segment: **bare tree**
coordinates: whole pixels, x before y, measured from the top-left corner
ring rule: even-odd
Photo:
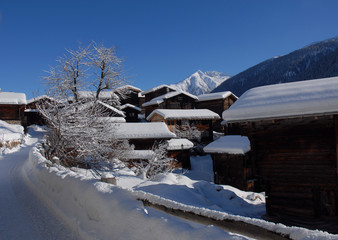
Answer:
[[[134,162],[133,164],[136,169],[136,173],[144,178],[150,178],[160,173],[165,173],[169,172],[174,169],[174,159],[167,156],[167,150],[168,144],[165,142],[158,142],[160,143],[155,143],[152,149],[154,153],[150,159],[146,161],[146,160],[138,162]]]
[[[116,53],[116,49],[113,47],[108,48],[102,45],[103,44],[98,45],[93,41],[92,47],[93,49],[88,57],[89,58],[88,65],[94,68],[95,75],[95,79],[92,84],[96,91],[96,99],[98,99],[101,91],[111,89],[115,89],[125,84],[125,79],[124,74],[121,67],[122,61],[121,59],[117,57]]]
[[[49,76],[43,78],[46,82],[49,93],[48,94],[55,97],[56,96],[63,98],[73,97],[77,103],[79,100],[78,91],[86,86],[86,73],[87,57],[90,52],[89,47],[84,48],[80,47],[76,50],[66,50],[66,54],[64,56],[57,59],[58,65],[55,67],[50,67],[50,70],[46,73],[49,73]]]
[[[200,142],[201,140],[202,135],[201,131],[200,131],[194,126],[188,126],[190,125],[185,126],[181,126],[175,125],[175,133],[177,137],[182,138],[186,138],[190,140],[194,140]]]

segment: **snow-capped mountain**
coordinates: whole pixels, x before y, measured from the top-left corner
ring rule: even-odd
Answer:
[[[184,80],[179,82],[175,84],[170,85],[177,88],[180,90],[188,92],[195,95],[199,95],[201,94],[208,93],[230,77],[228,74],[214,71],[209,71],[203,72],[199,70],[190,76]]]
[[[322,78],[338,76],[338,38],[334,38],[312,44],[283,56],[271,58],[252,67],[232,77],[212,91],[212,92],[230,91],[239,96],[240,96],[248,89],[260,86],[275,84]]]

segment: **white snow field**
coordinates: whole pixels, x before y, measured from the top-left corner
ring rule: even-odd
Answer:
[[[38,198],[31,192],[27,186],[27,182],[22,174],[23,164],[28,160],[29,152],[34,144],[36,143],[41,136],[32,136],[24,139],[25,143],[21,145],[20,149],[16,147],[16,152],[10,151],[5,151],[0,157],[0,240],[27,239],[77,239],[75,234],[69,228],[53,215],[50,209],[46,208]],[[11,125],[9,130],[21,129],[17,125]],[[4,128],[2,132],[5,133]]]
[[[134,175],[129,169],[117,165],[120,161],[116,160],[117,166],[110,174],[117,178],[117,186],[101,182],[99,177],[90,171],[76,168],[69,169],[53,164],[44,158],[37,147],[33,147],[34,142],[37,142],[41,128],[30,128],[30,136],[26,137],[25,143],[17,152],[0,156],[1,191],[0,199],[0,239],[153,239],[251,239],[240,235],[227,232],[212,225],[207,226],[187,221],[144,206],[139,199],[173,208],[192,212],[217,219],[233,219],[261,226],[270,230],[284,233],[292,239],[338,239],[338,235],[334,235],[319,231],[311,231],[303,228],[293,227],[287,227],[281,224],[270,223],[260,219],[261,214],[264,213],[264,195],[255,193],[244,192],[228,186],[220,186],[204,180],[192,180],[186,176],[199,177],[193,171],[181,174],[175,173],[160,175],[156,178],[151,180],[143,179]],[[205,168],[211,157],[207,156],[193,158],[192,166],[193,170],[200,162]],[[210,176],[205,173],[204,178],[210,180]]]

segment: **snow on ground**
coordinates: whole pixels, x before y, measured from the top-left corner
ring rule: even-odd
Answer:
[[[7,122],[0,120],[0,155],[3,153],[7,153],[15,150],[15,145],[19,144],[22,142],[24,135],[24,129],[21,125],[13,124],[8,124]]]
[[[259,218],[264,212],[264,194],[244,192],[229,186],[220,186],[212,183],[213,175],[201,174],[211,168],[211,159],[209,155],[201,157],[192,157],[192,170],[181,173],[172,173],[165,175],[160,175],[150,180],[139,178],[118,160],[116,160],[116,168],[109,173],[117,178],[117,186],[101,182],[98,176],[89,170],[75,168],[69,169],[51,163],[42,156],[37,148],[32,148],[29,159],[26,158],[32,144],[39,140],[35,135],[43,130],[36,126],[30,129],[31,137],[27,137],[25,144],[18,152],[1,156],[0,161],[1,184],[0,203],[0,239],[20,239],[20,235],[33,239],[248,239],[248,238],[227,232],[211,225],[207,226],[187,221],[150,208],[145,207],[140,199],[172,208],[191,212],[216,219],[230,219],[250,223],[274,231],[290,235],[291,239],[338,239],[338,236],[319,231],[312,231],[302,228],[285,226],[264,221]],[[199,176],[205,180],[198,180]]]
[[[6,152],[0,156],[0,240],[25,239],[34,239],[38,240],[51,239],[76,239],[76,233],[74,233],[50,212],[50,209],[46,208],[38,198],[30,191],[22,174],[22,167],[26,160],[28,162],[28,156],[32,147],[42,136],[28,136],[24,138],[24,143],[18,148],[13,149],[10,153]]]

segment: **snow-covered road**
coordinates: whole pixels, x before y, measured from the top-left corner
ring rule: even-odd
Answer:
[[[0,156],[0,240],[25,239],[33,239],[37,240],[42,239],[77,239],[76,234],[70,231],[70,229],[57,219],[51,211],[45,207],[28,187],[24,177],[21,171],[24,163],[27,159],[31,148],[40,138],[42,133],[32,131],[29,133],[33,136],[27,138],[25,143],[18,151]]]

